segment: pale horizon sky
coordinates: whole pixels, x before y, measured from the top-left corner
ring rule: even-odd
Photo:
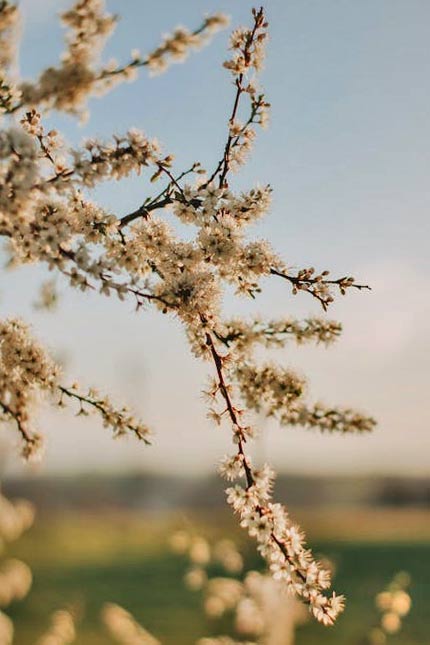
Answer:
[[[270,129],[260,134],[252,157],[232,186],[242,188],[269,181],[275,190],[272,212],[255,232],[271,240],[289,264],[331,269],[334,276],[351,274],[372,286],[372,292],[351,292],[332,307],[327,316],[342,321],[344,336],[332,348],[288,346],[275,357],[308,376],[310,398],[359,408],[378,418],[375,434],[358,437],[321,435],[301,429],[281,429],[266,422],[255,451],[285,473],[380,474],[424,475],[430,473],[429,405],[430,307],[429,217],[430,105],[429,66],[430,4],[417,0],[363,0],[359,2],[270,0],[264,3],[271,26],[266,66],[261,81],[273,106]],[[0,285],[0,315],[21,315],[33,324],[35,334],[47,343],[55,355],[66,357],[70,378],[112,393],[117,401],[134,404],[143,420],[155,430],[154,446],[146,447],[131,441],[113,442],[94,416],[89,423],[64,412],[40,418],[39,426],[48,431],[48,451],[40,472],[155,470],[167,472],[214,472],[214,463],[231,449],[229,428],[214,428],[205,418],[206,410],[200,395],[209,368],[190,357],[179,323],[151,311],[134,314],[134,305],[62,288],[62,301],[58,314],[35,312],[30,305],[46,273],[29,267],[2,274]],[[217,34],[210,46],[152,80],[143,72],[133,84],[121,85],[104,98],[90,100],[91,118],[83,128],[69,117],[53,115],[50,121],[74,143],[92,134],[106,137],[134,126],[159,139],[166,150],[175,154],[178,169],[196,160],[211,168],[222,147],[233,89],[223,68],[228,32]],[[233,27],[248,21],[251,2],[204,0],[142,2],[138,0],[107,0],[109,10],[123,17],[103,56],[126,60],[135,46],[144,53],[158,43],[160,34],[179,24],[195,27],[206,12],[220,10],[231,15]],[[56,61],[62,49],[62,34],[54,16],[68,1],[22,0],[24,40],[20,62],[25,77]],[[228,299],[227,307],[230,312],[257,312],[268,316],[321,314],[316,302],[305,294],[293,298],[286,284],[268,282],[256,304]],[[130,212],[144,201],[140,179],[100,187],[97,198],[119,215]],[[10,459],[9,473],[23,472],[23,466]]]

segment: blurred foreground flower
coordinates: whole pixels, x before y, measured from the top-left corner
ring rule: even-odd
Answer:
[[[381,614],[379,624],[371,629],[365,641],[369,645],[383,645],[389,640],[389,636],[396,634],[401,630],[402,624],[402,620],[410,611],[412,604],[411,598],[407,590],[410,584],[410,577],[408,573],[403,571],[397,573],[383,591],[377,594],[375,601],[376,606]]]

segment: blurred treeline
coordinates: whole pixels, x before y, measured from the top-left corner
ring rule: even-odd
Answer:
[[[217,477],[200,477],[166,476],[142,473],[125,475],[91,474],[75,476],[37,476],[4,480],[2,486],[5,494],[11,497],[23,497],[35,503],[39,512],[60,509],[112,510],[119,509],[123,510],[168,511],[178,509],[203,509],[225,507],[225,497],[222,483]],[[291,506],[303,508],[312,507],[361,506],[430,508],[430,478],[360,477],[320,477],[279,475],[276,485],[276,497]]]

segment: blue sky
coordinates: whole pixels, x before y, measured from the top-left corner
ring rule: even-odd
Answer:
[[[429,180],[429,77],[430,4],[421,0],[363,0],[359,1],[268,0],[265,5],[271,25],[267,59],[262,81],[272,105],[271,127],[260,135],[250,162],[234,181],[237,188],[270,181],[274,189],[273,211],[255,232],[270,239],[291,265],[333,269],[335,275],[353,274],[374,287],[371,293],[349,293],[328,314],[344,323],[344,335],[334,348],[285,348],[278,359],[308,375],[310,397],[338,404],[350,404],[374,414],[380,423],[373,437],[324,437],[298,429],[285,430],[267,422],[256,447],[259,456],[269,458],[284,472],[340,472],[421,474],[430,470],[428,385],[429,361]],[[174,321],[150,312],[134,314],[132,303],[120,304],[100,297],[63,291],[62,307],[56,315],[35,313],[29,305],[45,273],[29,268],[1,275],[1,314],[23,314],[57,355],[67,358],[68,372],[85,384],[94,383],[133,404],[156,431],[153,448],[139,448],[132,442],[113,442],[96,421],[83,423],[65,414],[43,417],[50,437],[45,469],[51,471],[122,469],[160,469],[184,472],[207,472],[230,447],[228,430],[213,429],[207,421],[200,393],[207,369],[189,357],[181,329]],[[135,83],[120,86],[106,97],[90,101],[91,119],[83,127],[67,116],[52,115],[50,121],[76,143],[86,136],[105,136],[136,126],[157,137],[181,168],[198,159],[208,168],[219,158],[232,96],[232,84],[223,68],[228,32],[217,35],[211,45],[161,76],[150,79],[144,71]],[[137,46],[143,53],[158,44],[161,35],[179,23],[195,27],[204,13],[220,9],[231,15],[233,26],[249,20],[250,2],[193,0],[173,1],[108,0],[108,8],[123,17],[104,55],[127,61],[130,50]],[[24,28],[20,66],[25,77],[56,61],[62,49],[62,34],[54,14],[69,4],[61,0],[22,0]],[[308,296],[292,297],[285,285],[269,282],[257,304],[228,300],[229,311],[296,316],[321,313]],[[117,184],[104,185],[96,194],[102,203],[120,215],[141,205],[147,186],[139,177]]]

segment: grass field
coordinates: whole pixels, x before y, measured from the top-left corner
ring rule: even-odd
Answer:
[[[81,645],[107,645],[112,642],[99,624],[98,615],[103,601],[117,602],[129,610],[166,645],[192,645],[199,637],[219,633],[219,625],[205,618],[200,610],[201,596],[184,588],[182,579],[186,566],[186,560],[170,553],[166,541],[172,529],[186,522],[194,529],[211,534],[227,531],[243,541],[244,535],[236,533],[227,515],[214,518],[193,517],[144,518],[131,514],[118,515],[106,514],[95,515],[68,514],[61,516],[39,517],[36,526],[19,542],[10,547],[9,554],[21,558],[31,566],[34,576],[33,588],[26,600],[13,606],[8,612],[15,622],[17,645],[33,645],[46,626],[51,611],[71,604],[82,616],[77,643]],[[413,606],[401,634],[391,638],[392,645],[430,645],[430,539],[429,514],[424,511],[343,511],[338,509],[332,512],[296,513],[305,525],[309,526],[314,549],[332,559],[336,566],[336,589],[347,594],[348,608],[334,629],[324,629],[310,621],[297,632],[297,645],[359,645],[362,634],[376,617],[373,598],[396,571],[407,570],[413,579],[411,590]],[[253,551],[249,550],[249,562],[257,564]]]

